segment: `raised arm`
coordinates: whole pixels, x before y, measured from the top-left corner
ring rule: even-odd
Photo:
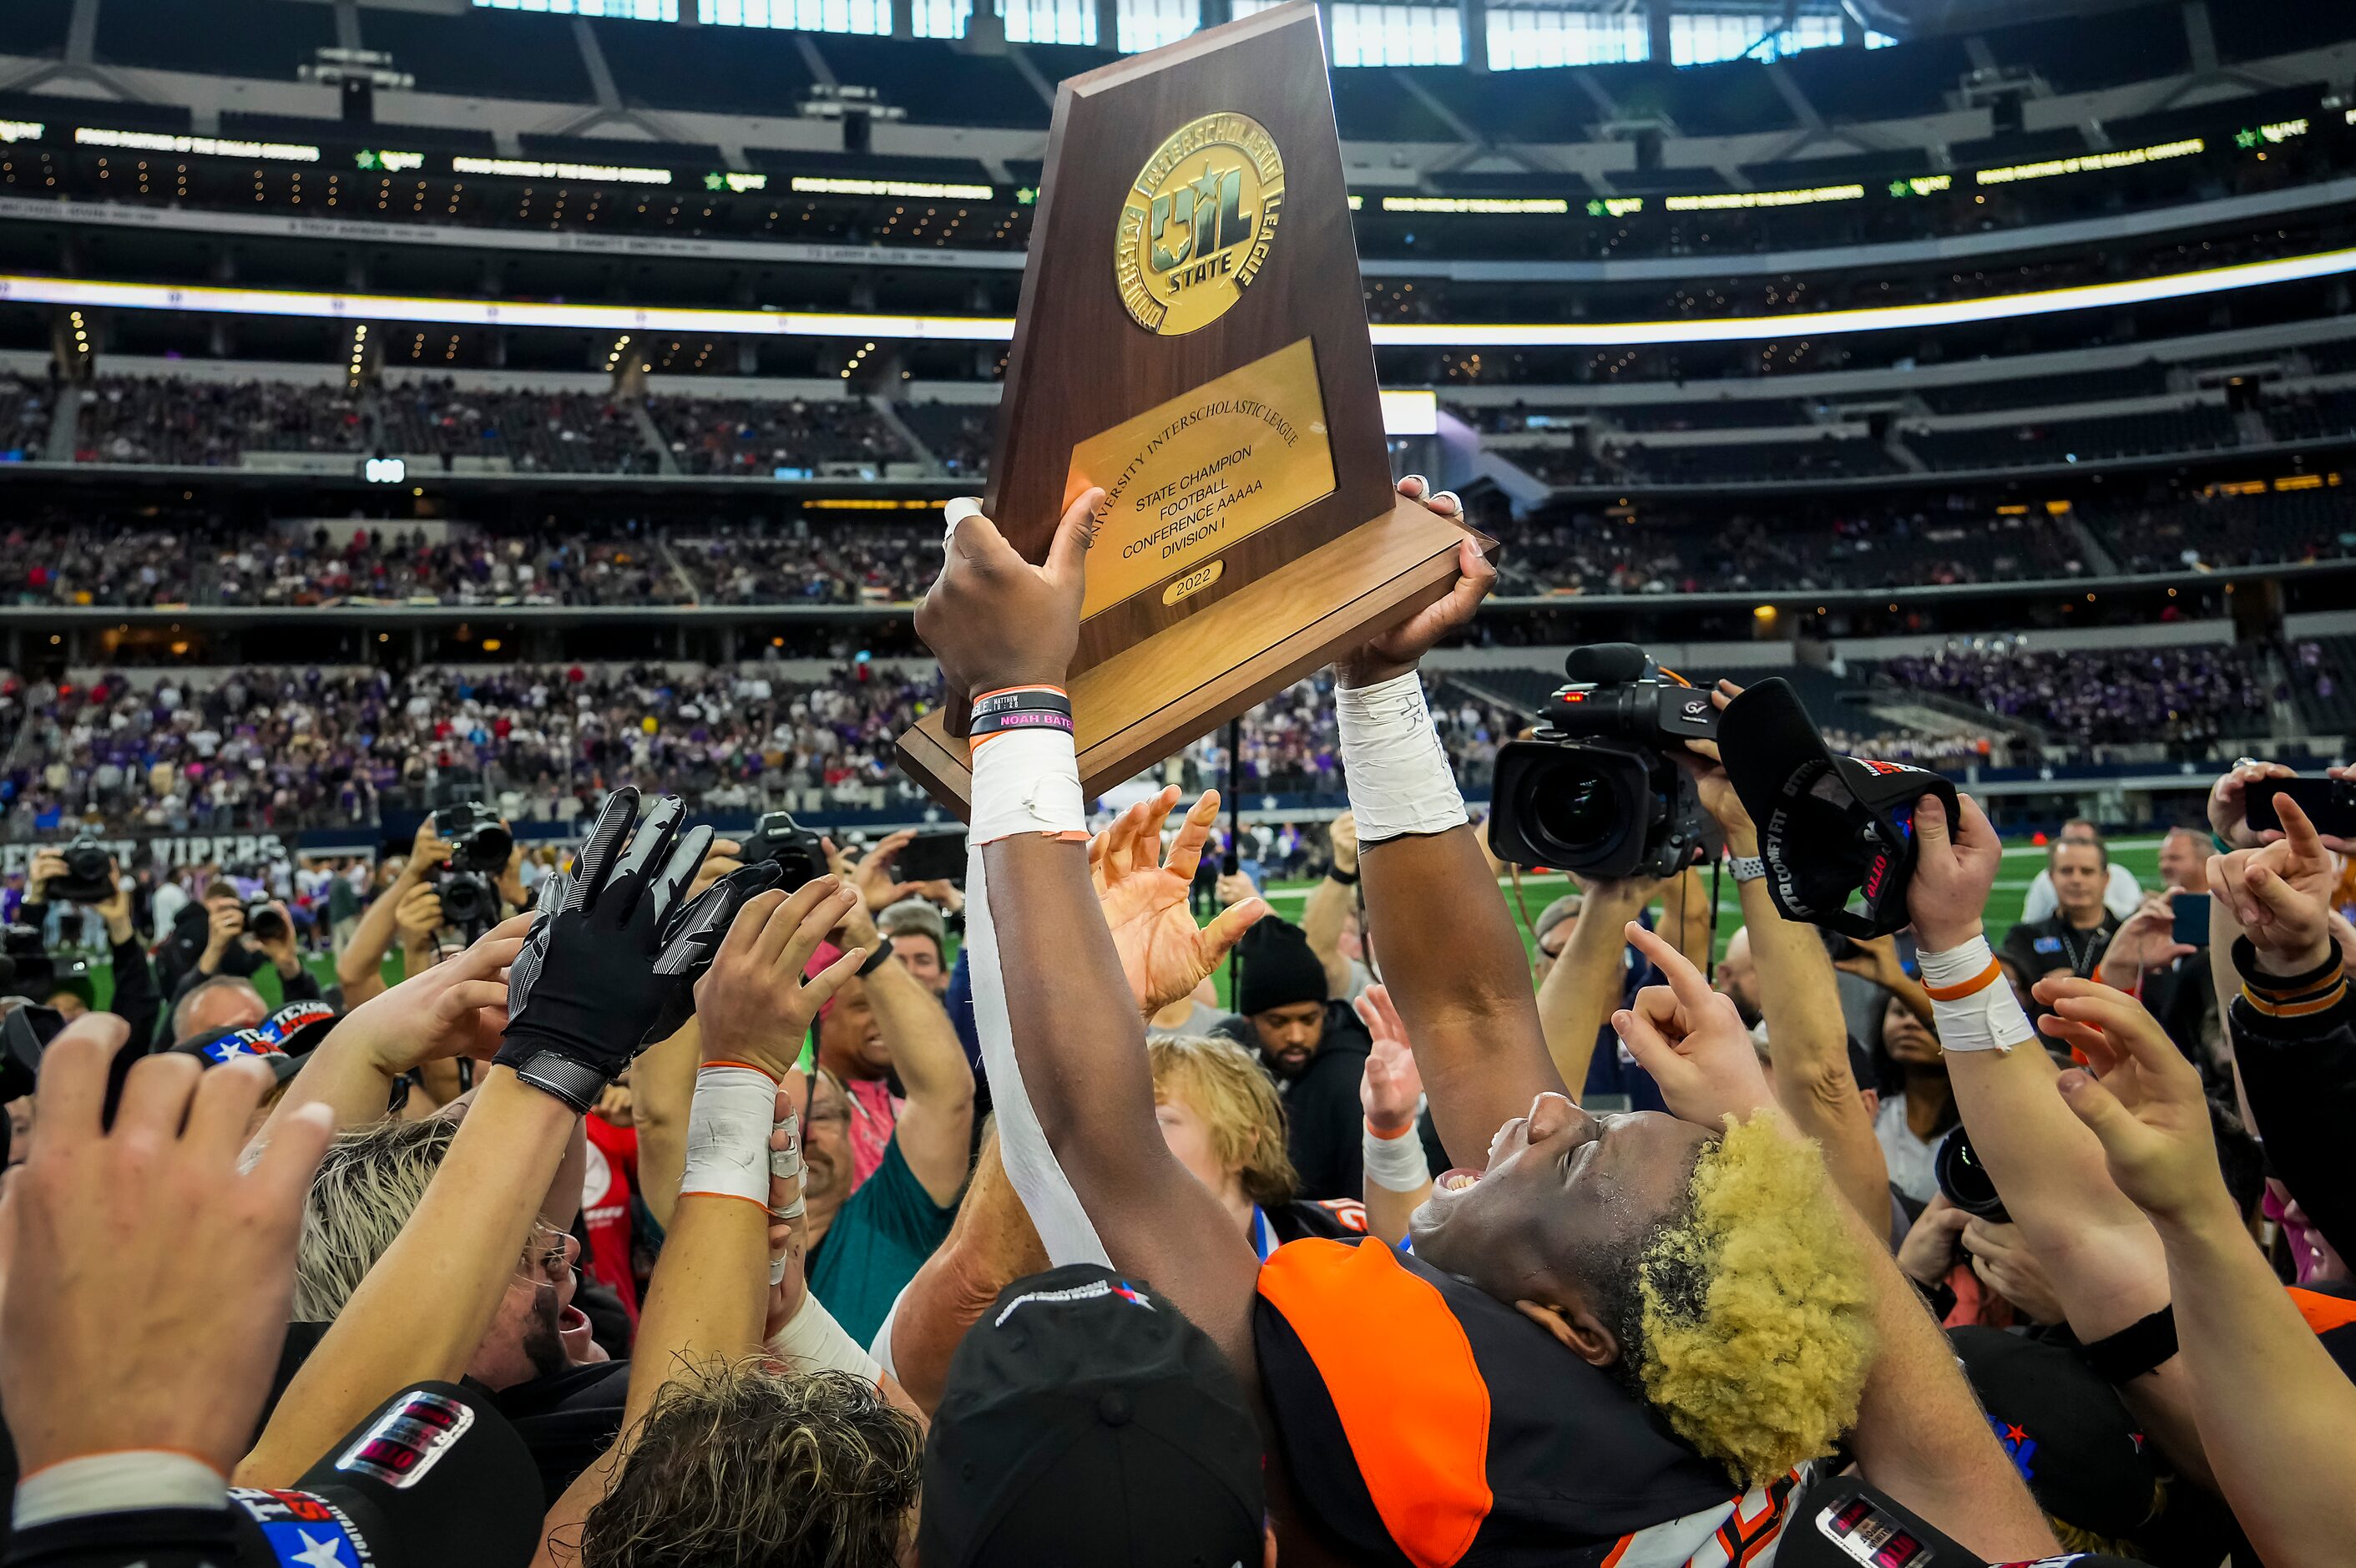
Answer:
[[[777,1216],[798,1213],[800,1195],[793,1078],[809,1020],[865,955],[853,949],[805,983],[803,967],[857,893],[831,877],[815,879],[792,894],[774,889],[749,900],[738,913],[695,994],[703,1059],[694,1069],[696,1137],[637,1328],[619,1438],[550,1509],[537,1563],[572,1563],[587,1516],[626,1465],[639,1425],[669,1383],[709,1376],[712,1368],[761,1353],[776,1320],[795,1317],[808,1303],[792,1223]],[[786,1156],[787,1174],[778,1175],[777,1155]]]
[[[1559,956],[1537,988],[1537,1004],[1548,1057],[1574,1101],[1582,1092],[1602,1029],[1623,998],[1624,925],[1636,918],[1659,885],[1652,881],[1617,880],[1585,883],[1580,913]]]
[[[1337,1000],[1349,997],[1351,963],[1339,949],[1349,914],[1355,904],[1358,875],[1357,844],[1354,817],[1345,810],[1327,826],[1331,855],[1326,874],[1304,898],[1301,925],[1304,938],[1326,972],[1330,994]]]
[[[637,1184],[640,1196],[659,1225],[668,1226],[684,1164],[688,1120],[701,1051],[699,1019],[691,1015],[676,1030],[648,1047],[631,1064],[631,1112],[637,1141]],[[741,847],[734,840],[714,839],[690,888],[690,898],[701,897],[714,885],[746,869],[736,857]]]
[[[2198,1074],[2154,1020],[2133,1000],[2107,988],[2074,980],[2055,983],[2061,1033],[2084,1053],[2095,1070],[2064,1073],[2061,1096],[2101,1141],[2112,1176],[2154,1220],[2164,1243],[2181,1353],[2202,1443],[2224,1496],[2264,1561],[2279,1568],[2317,1568],[2344,1563],[2356,1532],[2356,1450],[2346,1435],[2356,1423],[2356,1390],[2335,1366],[2251,1240],[2220,1174],[2205,1099]]]
[[[412,1068],[466,1056],[486,1059],[496,1051],[508,1019],[509,987],[504,975],[523,949],[531,917],[520,915],[496,927],[457,957],[412,976],[348,1012],[313,1052],[261,1132],[265,1142],[294,1110],[310,1103],[327,1103],[338,1128],[366,1124],[387,1115],[393,1079]]]
[[[940,1002],[897,959],[886,958],[863,976],[864,991],[907,1098],[894,1132],[905,1161],[936,1204],[954,1203],[969,1175],[974,1095],[974,1074],[954,1026]],[[877,953],[880,941],[866,899],[849,904],[842,920],[842,943]],[[837,854],[836,872],[850,884],[860,875]],[[912,885],[886,884],[894,889]]]
[[[1361,1097],[1365,1135],[1362,1196],[1368,1232],[1394,1247],[1407,1240],[1411,1214],[1431,1195],[1433,1183],[1416,1128],[1423,1091],[1419,1073],[1401,1020],[1384,986],[1373,984],[1353,1005],[1369,1033],[1371,1047],[1362,1076]]]
[[[1068,730],[1044,725],[987,734],[975,746],[967,919],[977,1021],[997,1108],[1006,1166],[1055,1262],[1101,1256],[1160,1287],[1246,1371],[1254,1365],[1249,1322],[1258,1260],[1214,1195],[1188,1176],[1159,1134],[1140,1014],[1090,878],[1076,759]],[[943,571],[918,613],[917,630],[940,660],[951,703],[966,704],[975,693],[1060,693],[1076,650],[1091,514],[1104,492],[1088,490],[1064,515],[1044,566],[1029,565],[970,502],[953,503]],[[1033,711],[1053,717],[1053,701],[1039,695]]]
[[[1759,984],[1759,1004],[1768,1032],[1775,1098],[1797,1130],[1819,1143],[1833,1183],[1874,1233],[1886,1237],[1890,1213],[1887,1164],[1849,1063],[1847,1031],[1834,966],[1816,929],[1785,919],[1775,906],[1764,875],[1736,882]],[[1723,768],[1715,741],[1697,741],[1685,763],[1696,775],[1698,798],[1725,833],[1728,852],[1738,859],[1756,859],[1760,853],[1759,832]],[[1711,696],[1721,711],[1742,688],[1722,680]]]
[[[2059,1070],[1997,975],[1978,990],[1940,1003],[1939,1032],[1955,1099],[1975,1148],[2028,1246],[2045,1265],[2073,1334],[2089,1346],[2130,1328],[2169,1305],[2169,1282],[2159,1238],[2144,1215],[2110,1179],[2099,1143],[2054,1092]],[[1951,824],[1940,799],[1924,795],[1917,804],[1918,862],[1907,900],[1922,952],[1923,977],[1933,990],[1971,987],[1994,970],[1979,917],[2003,856],[2000,840],[1975,800],[1959,797],[1961,820]],[[2119,1385],[2173,1461],[2191,1475],[2205,1475],[2182,1368],[2169,1359]]]
[[[368,1274],[292,1382],[239,1476],[247,1485],[286,1486],[331,1442],[404,1382],[457,1379],[487,1330],[582,1113],[659,1022],[680,978],[655,972],[667,955],[662,933],[702,854],[709,829],[691,830],[674,852],[672,836],[684,812],[676,799],[660,799],[631,838],[637,796],[626,788],[610,798],[581,855],[577,875],[540,915],[510,972],[511,1014],[498,1055],[412,1219]]]
[[[1850,1440],[1866,1479],[1989,1561],[2034,1559],[2056,1552],[2054,1537],[2015,1466],[1994,1437],[1944,1337],[1898,1271],[1878,1230],[1845,1204],[1841,1207],[1871,1288],[1877,1345]],[[1613,1015],[1612,1026],[1659,1086],[1674,1114],[1706,1126],[1764,1114],[1794,1136],[1799,1135],[1777,1106],[1732,1001],[1710,991],[1698,970],[1656,935],[1632,925],[1626,934],[1659,966],[1671,983],[1641,991],[1635,1007]]]
[[[929,1415],[943,1396],[949,1361],[964,1336],[1010,1283],[1050,1268],[1046,1252],[1003,1166],[994,1124],[985,1130],[973,1176],[948,1238],[918,1270],[890,1312],[875,1352],[920,1409]]]
[[[1443,637],[1467,624],[1495,580],[1495,570],[1469,534],[1460,546],[1460,579],[1449,596],[1336,664],[1336,701],[1344,769],[1352,799],[1372,952],[1408,1032],[1443,1145],[1453,1151],[1485,1150],[1498,1127],[1524,1112],[1539,1092],[1567,1092],[1547,1049],[1517,930],[1472,830],[1425,704],[1417,671],[1420,657]],[[1455,498],[1442,493],[1430,503],[1445,516],[1459,513]],[[1401,492],[1420,498],[1413,480]]]
[[[2337,875],[2333,841],[2322,836],[2295,801],[2284,797],[2278,803],[2286,836],[2270,845],[2210,860],[2212,918],[2230,921],[2229,958],[2238,995],[2229,990],[2228,1018],[2246,1100],[2263,1132],[2269,1165],[2320,1231],[2344,1257],[2356,1248],[2356,1189],[2342,1146],[2349,1128],[2356,1123],[2356,1011],[2329,922]]]
[[[417,830],[409,856],[392,884],[365,908],[342,952],[337,956],[337,972],[348,1006],[356,1006],[385,990],[381,971],[382,961],[395,940],[398,912],[405,897],[423,886],[433,868],[453,854],[455,846],[440,837],[430,814]]]

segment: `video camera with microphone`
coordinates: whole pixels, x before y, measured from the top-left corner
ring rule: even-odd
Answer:
[[[1489,833],[1492,849],[1506,861],[1562,870],[1588,878],[1665,877],[1696,862],[1712,831],[1691,776],[1666,754],[1690,740],[1715,738],[1719,720],[1708,691],[1696,688],[1631,643],[1612,643],[1574,648],[1564,660],[1569,683],[1551,694],[1532,736],[1506,744],[1497,753]]]

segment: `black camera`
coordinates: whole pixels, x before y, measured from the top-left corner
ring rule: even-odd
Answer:
[[[1934,1152],[1934,1175],[1938,1187],[1956,1208],[1976,1218],[1997,1223],[2008,1222],[2008,1213],[1986,1167],[1980,1163],[1963,1126],[1957,1126],[1945,1135]]]
[[[292,933],[286,919],[269,900],[250,902],[243,908],[244,930],[261,943],[275,943],[286,940]]]
[[[1564,661],[1569,683],[1552,693],[1532,737],[1505,745],[1496,758],[1489,832],[1493,851],[1509,863],[1562,870],[1590,878],[1665,877],[1694,863],[1710,826],[1690,775],[1666,754],[1690,740],[1714,738],[1719,718],[1708,693],[1665,671],[1635,645],[1621,643],[1574,648]]]
[[[112,855],[104,845],[86,830],[59,850],[66,867],[65,875],[48,877],[42,891],[48,900],[92,905],[107,902],[117,891]]]
[[[444,806],[434,813],[434,831],[453,846],[447,863],[435,872],[433,883],[445,923],[475,936],[497,923],[501,905],[496,880],[506,872],[513,849],[512,834],[488,805],[470,800]]]
[[[0,992],[44,999],[53,991],[57,972],[55,961],[48,954],[39,927],[27,924],[12,923],[0,928]]]
[[[775,861],[784,875],[777,885],[789,892],[827,873],[828,864],[819,834],[800,826],[789,811],[775,811],[763,814],[742,847],[741,859],[745,865]]]

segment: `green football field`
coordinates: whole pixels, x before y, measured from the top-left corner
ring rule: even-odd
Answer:
[[[2028,888],[2043,862],[2046,851],[2031,844],[2007,848],[2006,864],[1994,890],[1987,918],[1991,942],[1998,941],[2018,918]],[[1513,881],[1503,884],[1509,906],[1515,908],[1517,925],[1521,925],[1523,909],[1531,918],[1571,886],[1567,876],[1526,875],[1519,879],[1518,897]],[[2158,838],[2115,841],[2110,846],[2111,854],[2149,889],[2160,886],[2157,867]],[[1266,895],[1278,916],[1298,920],[1312,882],[1285,882],[1273,885]],[[1719,954],[1741,920],[1734,883],[1720,878],[1718,947]],[[99,1006],[112,992],[111,973],[102,960],[91,971],[90,981]],[[276,974],[266,970],[255,977],[257,986],[275,1006],[279,991]],[[333,983],[333,962],[322,955],[305,961],[324,985]],[[1223,966],[1216,978],[1222,1005],[1229,1001],[1227,971]],[[402,977],[398,957],[388,957],[384,970],[389,983]],[[1526,949],[1535,948],[1526,924],[1521,932]]]
[[[1992,945],[2019,919],[2029,886],[2044,863],[2046,849],[2027,844],[2007,847],[2005,864],[1993,891],[1985,920]],[[1572,888],[1568,876],[1524,875],[1519,880],[1519,897],[1512,881],[1503,883],[1509,908],[1514,910],[1526,950],[1535,950],[1535,943],[1523,918],[1535,918],[1547,904]],[[2108,846],[2113,858],[2128,868],[2147,889],[2160,886],[2157,865],[2159,838],[2113,841]],[[1717,951],[1720,955],[1742,919],[1736,886],[1730,879],[1719,877]],[[1275,884],[1266,895],[1278,916],[1298,920],[1312,882]],[[1217,979],[1223,1003],[1228,1001],[1227,978],[1224,968]]]

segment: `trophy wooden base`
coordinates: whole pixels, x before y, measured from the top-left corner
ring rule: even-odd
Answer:
[[[1418,502],[1398,499],[1391,512],[1329,541],[1073,677],[1070,687],[1083,790],[1091,799],[1249,708],[1278,690],[1444,596],[1457,579],[1457,548],[1468,531]],[[971,781],[967,742],[950,735],[937,709],[897,739],[898,761],[908,774],[962,819],[969,818]]]

